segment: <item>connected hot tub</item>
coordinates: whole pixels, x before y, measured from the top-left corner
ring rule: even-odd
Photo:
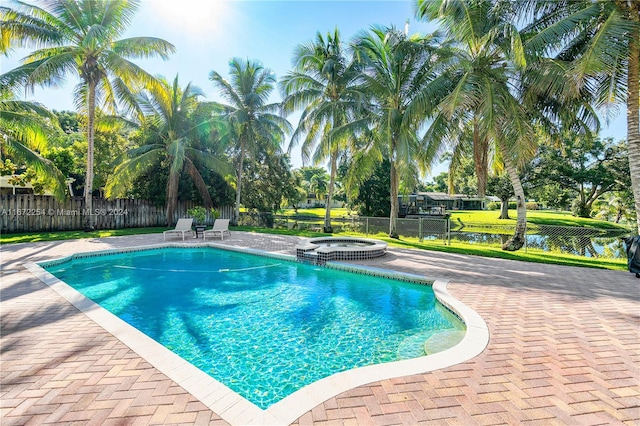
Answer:
[[[296,255],[298,260],[309,261],[315,263],[322,264],[332,260],[363,260],[370,259],[382,256],[386,253],[388,243],[378,240],[362,238],[342,237],[320,237],[311,239],[307,242],[296,247]]]

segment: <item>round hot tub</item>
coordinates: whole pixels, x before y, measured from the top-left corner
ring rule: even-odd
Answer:
[[[341,237],[320,237],[311,239],[306,243],[296,247],[296,255],[299,260],[306,260],[321,264],[333,260],[363,260],[370,259],[382,256],[386,253],[388,243],[378,240],[363,238]]]

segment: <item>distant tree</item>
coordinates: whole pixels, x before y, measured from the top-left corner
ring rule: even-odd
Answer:
[[[491,195],[498,197],[501,201],[501,211],[499,219],[509,219],[508,209],[509,199],[515,195],[511,181],[509,177],[503,174],[504,175],[496,175],[488,177],[487,186],[487,192]]]
[[[450,167],[449,170],[447,183],[448,191],[443,191],[452,194],[462,194],[470,196],[483,196],[485,195],[478,192],[478,186],[477,169],[474,161],[473,156],[463,156],[455,159],[456,164],[455,167]],[[485,176],[483,186],[486,191],[486,181],[489,177]]]
[[[605,194],[598,200],[594,203],[595,217],[604,220],[619,223],[624,219],[628,223],[633,223],[635,219],[635,213],[633,207],[634,200],[632,191],[629,189],[616,191]]]
[[[590,217],[594,202],[604,194],[612,191],[623,190],[630,188],[630,175],[625,142],[614,143],[612,139],[593,139],[576,137],[572,135],[568,135],[564,138],[562,146],[557,147],[550,144],[543,144],[540,148],[539,153],[533,162],[526,178],[531,186],[539,186],[547,184],[557,184],[561,188],[572,191],[576,196],[572,209],[577,216],[584,217]]]
[[[304,189],[306,193],[305,196],[312,194],[316,197],[317,202],[321,202],[323,200],[326,193],[328,184],[330,177],[325,168],[319,167],[312,167],[306,166],[299,169],[301,177],[301,185]]]
[[[129,149],[128,140],[128,136],[131,130],[125,121],[115,117],[104,117],[97,115],[96,119],[94,141],[95,146],[94,167],[94,187],[103,193],[108,179],[114,172],[115,164],[115,160]]]
[[[311,178],[309,182],[309,189],[310,193],[314,194],[318,203],[325,199],[325,197],[328,191],[328,184],[329,180],[327,179],[328,175],[326,172],[321,174],[314,174]]]
[[[53,111],[59,124],[59,129],[50,138],[50,148],[42,155],[46,158],[54,162],[66,178],[71,179],[71,191],[74,196],[82,195],[86,176],[86,153],[87,149],[86,136],[82,122],[83,118],[77,113],[73,111]]]
[[[562,188],[557,182],[547,182],[542,185],[538,182],[530,182],[526,180],[526,173],[523,179],[523,186],[525,186],[525,190],[529,197],[535,199],[539,204],[559,210],[570,210],[572,202],[575,197],[575,193],[571,190],[566,188]]]
[[[58,119],[59,125],[63,132],[68,134],[81,132],[82,130],[81,118],[77,112],[71,111],[54,111],[53,112]]]
[[[167,200],[167,194],[166,190],[169,177],[169,168],[165,159],[161,159],[132,179],[130,187],[127,191],[127,195],[134,198],[148,200],[158,207],[166,206]],[[198,167],[201,175],[207,186],[213,207],[233,205],[235,198],[235,190],[221,174],[212,169],[205,167]],[[181,200],[190,200],[202,206],[205,202],[189,175],[180,174],[178,185]]]
[[[291,184],[284,187],[283,190],[283,197],[286,203],[292,207],[297,214],[298,212],[298,208],[301,202],[302,202],[307,198],[308,192],[303,185],[303,176],[300,170],[296,169],[297,170],[292,170],[291,177]]]
[[[378,217],[389,217],[390,211],[390,205],[388,197],[388,192],[390,181],[391,163],[387,160],[385,160],[375,166],[373,173],[360,184],[357,195],[353,197],[351,202],[352,206],[360,215]]]
[[[288,156],[284,154],[274,154],[262,153],[261,156],[255,159],[248,159],[245,163],[245,168],[243,178],[245,189],[242,199],[242,203],[245,208],[258,210],[260,212],[272,212],[280,209],[285,199],[296,191],[295,182]]]
[[[322,167],[314,167],[304,166],[298,169],[301,174],[303,181],[310,182],[314,176],[319,175],[325,176],[322,178],[328,181],[327,173],[326,169]]]
[[[448,190],[447,186],[448,178],[448,172],[443,172],[431,178],[434,180],[423,185],[423,191],[428,192],[441,192],[446,193]]]

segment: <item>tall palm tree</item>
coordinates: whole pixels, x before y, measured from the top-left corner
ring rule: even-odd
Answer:
[[[528,37],[526,47],[541,55],[551,55],[557,60],[572,61],[564,77],[565,84],[574,83],[577,89],[586,88],[593,96],[594,103],[597,107],[614,112],[619,105],[625,105],[627,114],[627,143],[638,230],[640,234],[640,45],[640,3],[636,0],[597,1],[583,0],[559,1],[532,0],[519,3],[525,13],[533,13],[534,22],[523,30]]]
[[[550,64],[531,61],[524,50],[521,35],[516,27],[511,2],[491,2],[486,0],[454,1],[436,1],[418,0],[418,15],[432,20],[439,20],[447,33],[452,45],[446,78],[437,82],[444,87],[450,87],[450,93],[441,100],[436,117],[426,135],[431,145],[431,152],[436,153],[445,145],[453,146],[455,156],[470,134],[478,177],[487,175],[488,159],[497,159],[496,169],[504,168],[512,183],[517,201],[517,222],[514,234],[502,247],[506,250],[517,250],[524,245],[526,229],[526,208],[524,192],[519,178],[518,167],[525,164],[535,153],[540,126],[535,123],[545,123],[548,134],[553,128],[553,121],[565,116],[570,123],[580,121],[572,119],[582,108],[581,103],[563,105],[552,102],[543,95],[552,83],[543,80],[550,75],[557,76],[562,74]]]
[[[10,87],[21,85],[31,88],[37,85],[56,87],[67,74],[76,74],[80,80],[74,91],[76,108],[87,117],[87,168],[84,193],[85,201],[85,211],[92,211],[93,172],[94,162],[94,133],[96,106],[103,103],[114,111],[118,103],[130,103],[134,98],[129,89],[134,85],[141,84],[148,86],[156,83],[154,77],[127,59],[152,57],[158,55],[165,59],[174,51],[173,45],[161,39],[145,37],[117,39],[125,32],[140,4],[139,0],[46,0],[41,7],[16,1],[16,8],[0,7],[0,53],[6,53],[14,47],[33,47],[37,49],[22,60],[22,65],[0,76],[0,84]],[[85,227],[92,230],[92,218],[89,213],[85,218]]]
[[[286,135],[291,131],[291,126],[285,118],[281,117],[278,113],[281,107],[279,103],[268,103],[269,98],[275,86],[276,79],[272,71],[264,67],[258,62],[236,58],[230,60],[230,80],[225,79],[217,71],[211,71],[209,78],[219,90],[220,94],[228,104],[217,104],[222,111],[221,116],[228,121],[228,135],[237,152],[236,196],[233,223],[238,224],[241,196],[243,167],[245,156],[260,149],[279,151]]]
[[[47,187],[51,188],[55,197],[62,200],[65,196],[65,178],[51,161],[41,156],[40,152],[47,147],[49,130],[57,120],[54,114],[40,104],[12,99],[11,97],[3,96],[0,100],[0,162],[4,156],[8,155],[15,160],[19,160],[32,167],[40,174],[45,177]]]
[[[193,116],[199,106],[198,97],[203,95],[200,89],[189,84],[184,89],[179,86],[178,75],[171,83],[162,78],[158,78],[160,85],[155,86],[141,94],[137,103],[140,107],[140,123],[149,135],[149,143],[140,147],[129,150],[109,178],[106,188],[107,197],[123,196],[132,178],[139,176],[159,162],[165,161],[169,169],[169,174],[166,190],[166,206],[167,222],[170,226],[176,223],[176,209],[178,197],[178,185],[180,176],[185,173],[192,179],[207,208],[213,207],[213,203],[206,184],[198,169],[198,165],[220,170],[225,168],[225,163],[210,152],[197,148],[202,140],[207,137],[217,124],[211,120],[195,122]]]
[[[294,132],[289,147],[290,151],[303,137],[302,150],[303,163],[312,157],[316,165],[329,160],[329,178],[325,215],[324,232],[333,233],[330,213],[332,200],[335,188],[339,155],[347,149],[348,134],[337,135],[334,130],[355,119],[354,114],[364,97],[357,84],[360,75],[358,65],[349,58],[343,47],[338,29],[332,33],[328,33],[326,39],[318,32],[315,42],[298,45],[294,54],[294,70],[289,72],[281,81],[281,88],[284,96],[283,105],[285,112],[303,109],[297,128]]]
[[[418,135],[435,105],[434,93],[428,91],[430,82],[437,76],[437,51],[435,47],[438,40],[437,35],[424,36],[418,35],[409,35],[394,28],[373,27],[369,31],[358,34],[354,41],[355,53],[363,66],[362,88],[372,99],[371,110],[368,116],[370,133],[367,145],[359,147],[361,152],[366,152],[366,157],[360,157],[366,163],[375,156],[379,161],[384,155],[388,157],[391,165],[390,178],[390,219],[389,236],[397,239],[398,197],[400,180],[404,180],[409,188],[416,182],[420,173],[425,171],[427,166],[425,146]]]

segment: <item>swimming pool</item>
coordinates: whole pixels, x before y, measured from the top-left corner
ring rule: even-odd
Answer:
[[[462,323],[438,304],[430,286],[367,275],[360,275],[272,258],[203,247],[199,248],[166,248],[94,257],[83,257],[46,266],[48,271],[217,379],[261,408],[266,408],[305,385],[332,374],[360,366],[425,355],[424,343],[438,332],[454,332],[463,328]]]

